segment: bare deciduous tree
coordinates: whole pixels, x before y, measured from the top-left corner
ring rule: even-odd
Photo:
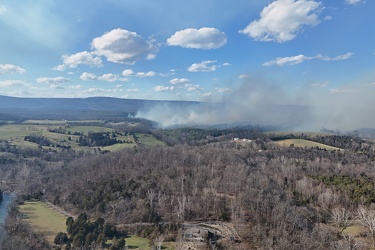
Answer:
[[[336,207],[331,210],[332,219],[333,221],[337,226],[342,228],[341,231],[341,232],[347,228],[352,223],[353,219],[352,213],[345,208],[343,207]]]
[[[360,221],[370,235],[374,246],[375,246],[375,211],[373,210],[371,210],[362,205],[360,205],[357,210],[357,214]]]

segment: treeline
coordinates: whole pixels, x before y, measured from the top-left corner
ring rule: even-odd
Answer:
[[[328,186],[332,186],[343,192],[347,193],[352,200],[363,203],[368,205],[375,202],[375,185],[374,178],[368,177],[365,173],[361,173],[359,176],[355,177],[356,176],[340,175],[322,175],[312,176],[312,178],[318,180]]]
[[[0,176],[20,184],[18,190],[24,193],[43,194],[48,200],[74,214],[85,212],[90,218],[103,218],[106,222],[127,228],[137,227],[136,231],[152,240],[163,232],[171,241],[181,239],[181,224],[186,221],[223,221],[232,223],[241,240],[237,242],[219,242],[217,246],[226,249],[234,246],[244,249],[352,249],[359,244],[365,249],[369,249],[375,236],[365,223],[362,238],[348,238],[342,231],[353,219],[370,218],[374,207],[373,200],[375,152],[372,142],[361,142],[361,150],[329,151],[312,148],[282,148],[271,142],[271,137],[258,130],[226,130],[220,131],[179,129],[178,131],[158,130],[154,132],[166,141],[170,140],[170,147],[148,147],[140,146],[102,155],[78,153],[56,155],[55,160],[48,160],[42,151],[39,159],[28,160],[16,157],[16,162],[0,166]],[[344,148],[354,148],[357,138],[341,139],[349,144]],[[245,143],[239,143],[230,139],[238,137],[252,140]],[[153,226],[139,229],[138,222]],[[335,141],[342,140],[335,137]]]
[[[86,135],[81,135],[77,141],[80,146],[90,146],[88,147],[97,146],[108,146],[113,145],[117,143],[123,143],[116,139],[116,134],[107,132],[108,133],[95,133],[93,132]]]
[[[29,141],[30,142],[35,143],[41,146],[48,146],[48,147],[53,145],[54,143],[50,140],[47,138],[43,136],[37,135],[28,135],[30,136],[25,136],[24,139],[25,141]]]
[[[347,190],[338,190],[323,182],[309,177],[317,173],[324,175],[333,174],[355,176],[359,170],[373,173],[369,177],[373,183],[375,174],[369,157],[348,152],[344,153],[314,149],[283,149],[267,143],[263,144],[255,141],[239,147],[235,142],[216,143],[200,146],[181,145],[167,148],[159,147],[140,147],[136,149],[126,149],[120,152],[98,156],[93,159],[80,159],[52,172],[50,182],[46,183],[46,196],[56,204],[72,212],[85,210],[89,214],[102,217],[116,223],[123,224],[142,222],[179,224],[184,221],[209,220],[230,221],[235,225],[243,240],[241,244],[249,246],[282,249],[331,249],[335,246],[345,246],[349,244],[330,223],[332,222],[331,209],[341,207],[354,212],[362,202],[347,195]],[[353,163],[357,164],[357,168],[352,168]]]
[[[93,222],[90,221],[86,213],[81,213],[76,220],[69,216],[66,221],[67,233],[60,232],[55,236],[54,243],[57,245],[65,245],[65,249],[77,248],[82,249],[95,249],[102,248],[106,247],[107,240],[111,239],[112,243],[110,249],[111,250],[120,250],[125,249],[125,239],[124,235],[120,234],[117,230],[115,226],[111,224],[106,222],[103,218],[99,218]]]
[[[10,122],[19,122],[24,121],[24,118],[19,117],[19,116],[8,113],[0,113],[0,126],[3,125],[9,124],[7,123]]]
[[[152,134],[158,139],[166,143],[171,146],[179,144],[185,144],[193,146],[203,145],[205,144],[223,141],[229,140],[234,138],[253,139],[260,139],[265,138],[265,134],[263,133],[262,128],[255,126],[249,126],[246,128],[216,129],[192,128],[163,129],[152,130]]]

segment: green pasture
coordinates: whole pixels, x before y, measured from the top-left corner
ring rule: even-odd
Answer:
[[[69,146],[74,150],[92,150],[88,147],[82,147],[77,144],[76,140],[79,139],[79,135],[73,135],[75,132],[86,135],[90,132],[98,133],[115,132],[115,129],[99,126],[67,126],[59,124],[62,121],[40,120],[28,120],[29,124],[13,124],[0,126],[0,140],[7,140],[12,144],[19,148],[31,148],[36,149],[39,145],[24,140],[25,136],[28,136],[34,134],[46,137],[54,143],[63,146]],[[125,142],[106,147],[101,147],[102,150],[117,151],[129,147],[134,147],[136,144],[132,135],[117,135],[116,139]],[[164,142],[157,140],[154,136],[147,134],[143,134],[137,133],[136,135],[139,139],[140,144],[147,145],[159,145],[166,146]],[[49,129],[58,129],[60,128],[66,129],[64,134],[49,132]],[[60,150],[60,148],[54,147],[47,147],[43,146],[43,149],[47,150],[49,149]]]
[[[310,137],[325,136],[333,135],[332,133],[322,132],[308,132],[290,131],[269,131],[271,132],[266,132],[264,133],[268,135],[281,136],[285,136],[293,134],[293,135],[297,136],[306,135]]]
[[[134,139],[132,135],[117,135],[116,139],[120,141],[122,141],[130,143],[134,143]]]
[[[10,140],[20,138],[24,139],[23,138],[31,134],[39,134],[43,132],[48,130],[48,126],[42,125],[25,125],[21,124],[13,125],[15,124],[11,125],[8,125],[0,126],[0,139],[6,140]]]
[[[20,206],[20,211],[23,213],[24,217],[23,219],[32,227],[33,231],[45,237],[50,244],[54,245],[53,241],[57,233],[62,232],[66,232],[66,218],[68,217],[62,215],[52,208],[47,205],[46,203],[38,201],[33,202],[25,202],[25,204]],[[148,239],[139,237],[133,235],[126,239],[127,249],[134,249],[145,250],[150,249],[150,242]],[[174,245],[175,244],[166,242],[166,244],[163,244],[163,249],[175,250]],[[110,243],[111,241],[107,242]]]
[[[343,149],[327,145],[311,141],[302,139],[284,139],[286,140],[281,140],[274,142],[280,146],[289,147],[292,145],[294,145],[294,147],[300,147],[305,148],[305,147],[309,148],[313,147],[317,147],[321,149],[332,150],[343,150]]]
[[[110,132],[114,132],[114,129],[98,126],[69,126],[65,128],[67,132],[70,131],[71,133],[72,134],[76,132],[86,134],[89,132],[99,133]]]
[[[46,119],[44,120],[27,120],[22,123],[25,124],[40,124],[55,125],[59,125],[61,126],[66,125],[71,122],[74,123],[83,123],[81,124],[90,123],[103,123],[103,121],[101,120],[81,120],[77,121],[63,120],[52,120]]]
[[[53,241],[57,233],[62,232],[66,232],[66,217],[62,215],[52,208],[51,208],[45,203],[39,201],[35,202],[25,202],[25,204],[20,206],[20,210],[24,215],[24,220],[32,227],[33,231],[37,233],[46,237],[47,241],[53,244]]]
[[[126,241],[126,248],[129,249],[145,250],[149,250],[153,249],[150,247],[150,242],[148,239],[139,237],[134,235],[129,236],[131,237],[125,239]],[[175,250],[175,243],[173,242],[163,242],[162,247],[163,250]]]
[[[136,133],[135,135],[138,137],[139,141],[140,144],[154,146],[158,145],[165,146],[167,145],[163,142],[158,140],[153,136],[148,134],[140,134]]]
[[[27,120],[21,123],[23,123],[23,124],[46,125],[55,125],[62,126],[66,125],[66,121],[62,120]]]
[[[133,235],[128,238],[125,239],[126,243],[126,248],[128,249],[132,249],[147,250],[151,249],[150,245],[150,241],[148,239],[139,237]]]
[[[5,126],[0,126],[0,140],[8,140],[12,144],[20,148],[32,148],[36,149],[38,146],[37,144],[30,142],[24,140],[25,136],[28,136],[32,134],[43,136],[49,139],[54,143],[66,146],[70,145],[73,148],[77,148],[78,146],[75,140],[78,139],[78,136],[63,134],[53,133],[48,131],[49,127],[42,125],[24,126],[26,125],[7,125]],[[69,136],[72,139],[69,142]],[[57,126],[53,128],[58,128]],[[44,148],[49,148],[48,146]]]
[[[99,148],[102,150],[107,150],[113,152],[118,151],[125,148],[131,148],[136,146],[136,144],[134,143],[123,143],[119,144],[116,144],[109,146]]]

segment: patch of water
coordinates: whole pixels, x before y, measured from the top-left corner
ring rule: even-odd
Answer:
[[[0,225],[3,224],[8,214],[8,208],[11,203],[15,200],[17,194],[9,192],[4,192],[3,195],[3,199],[1,203],[0,204]]]

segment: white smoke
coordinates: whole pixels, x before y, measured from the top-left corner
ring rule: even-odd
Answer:
[[[323,127],[331,129],[350,130],[366,127],[375,128],[374,110],[375,98],[375,85],[354,85],[339,89],[319,89],[308,86],[295,93],[287,93],[281,86],[270,84],[263,80],[255,79],[246,79],[238,89],[224,94],[221,102],[204,102],[196,105],[180,106],[163,104],[156,106],[145,112],[141,112],[137,115],[155,121],[165,127],[176,125],[207,125],[240,123],[245,124],[278,126],[283,127],[289,127],[295,130],[312,131],[318,131]]]

